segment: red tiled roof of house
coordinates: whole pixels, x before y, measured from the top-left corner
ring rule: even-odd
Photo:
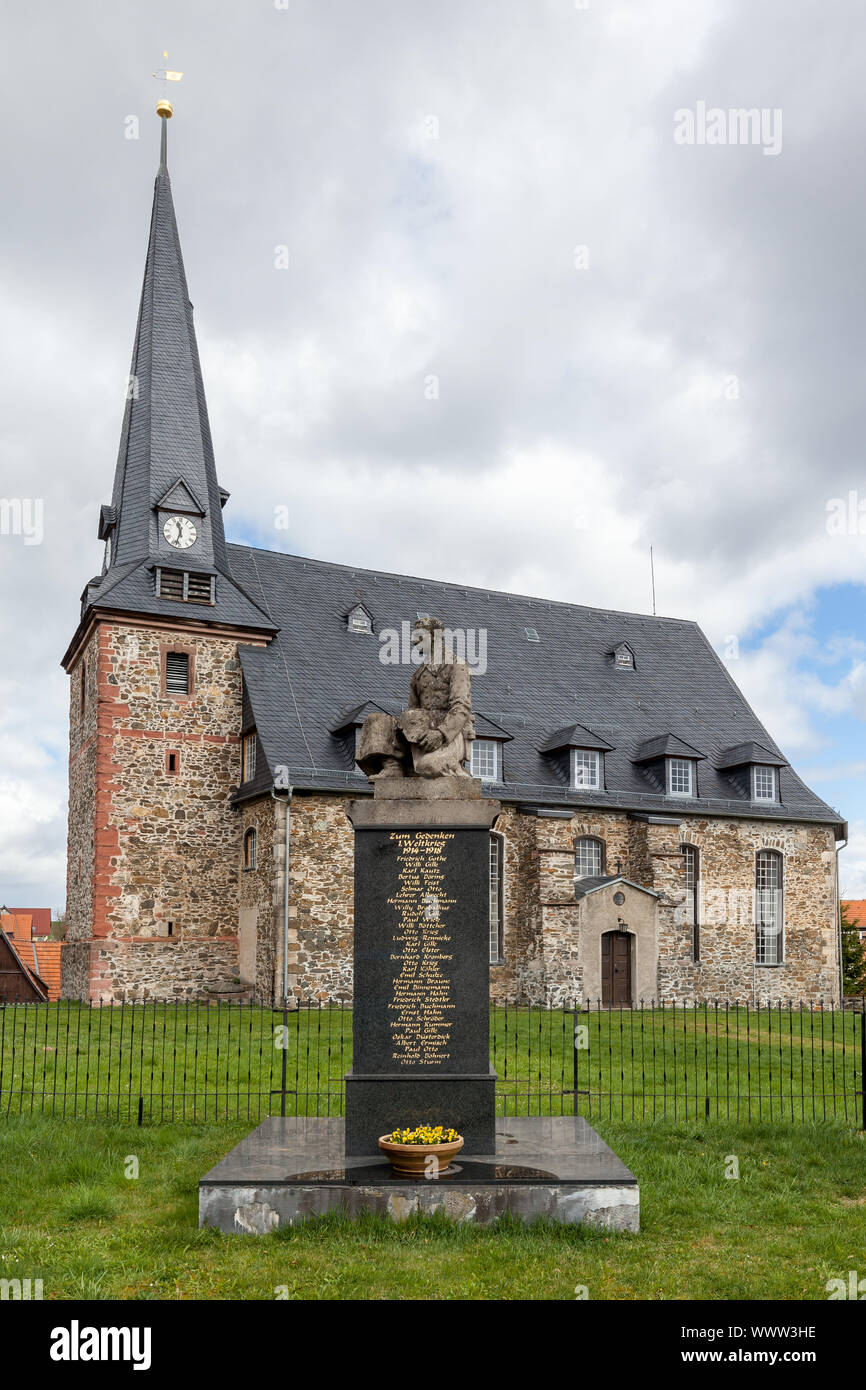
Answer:
[[[866,899],[859,900],[843,900],[842,905],[845,910],[849,922],[853,925],[862,928],[866,928]]]
[[[35,909],[9,909],[3,916],[2,922],[3,930],[12,935],[15,940],[29,940],[35,937],[49,937],[51,930],[51,910],[47,908]]]
[[[31,943],[36,960],[38,974],[48,991],[49,999],[54,1002],[60,998],[61,974],[61,960],[62,942],[39,941]]]
[[[3,931],[17,943],[30,941],[32,936],[32,914],[14,911],[2,914],[0,921]]]
[[[52,917],[51,908],[37,908],[35,909],[22,909],[23,913],[30,915],[32,922],[32,937],[50,937]]]

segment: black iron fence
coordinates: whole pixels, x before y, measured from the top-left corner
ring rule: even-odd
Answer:
[[[841,1120],[866,1129],[866,1012],[848,1007],[649,1003],[635,1008],[606,1009],[597,1003],[570,1008],[514,1006],[490,1007],[491,1063],[497,1074],[497,1112],[502,1115],[578,1115],[624,1119]],[[0,1006],[0,1115],[45,1114],[70,1118],[107,1118],[141,1123],[258,1120],[268,1115],[342,1115],[345,1075],[352,1063],[352,1011],[348,1005],[311,1003],[283,1011],[246,1004],[146,1003],[114,1005],[22,1003]]]

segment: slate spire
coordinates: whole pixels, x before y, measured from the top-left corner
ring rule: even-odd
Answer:
[[[172,106],[165,99],[156,106],[161,120],[160,162],[156,176],[142,288],[111,503],[100,510],[99,537],[107,542],[103,574],[89,583],[82,598],[82,616],[91,608],[107,606],[117,610],[191,616],[184,594],[214,595],[194,616],[199,620],[275,630],[258,601],[244,592],[231,576],[221,512],[228,495],[218,485],[204,388],[168,170],[166,129]],[[175,572],[163,584],[164,571]]]
[[[115,517],[112,562],[119,565],[165,552],[157,506],[180,480],[205,513],[196,524],[195,552],[183,557],[192,562],[225,570],[227,564],[219,493],[201,369],[167,165],[167,114],[161,116],[161,157],[156,179],[142,290],[112,500]]]

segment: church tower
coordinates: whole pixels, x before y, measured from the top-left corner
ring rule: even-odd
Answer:
[[[238,975],[238,876],[241,831],[229,801],[241,778],[242,687],[238,644],[266,645],[276,633],[260,595],[248,594],[232,577],[221,514],[228,495],[217,482],[204,390],[167,166],[167,125],[172,106],[160,101],[161,143],[141,297],[111,502],[101,508],[97,533],[105,545],[102,573],[88,582],[81,599],[81,619],[62,663],[70,678],[70,779],[67,890],[67,945],[64,951],[63,996],[85,999],[200,997],[206,990],[230,987]]]

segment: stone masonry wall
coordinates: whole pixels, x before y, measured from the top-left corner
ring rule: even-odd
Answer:
[[[665,997],[756,1000],[761,1003],[839,1002],[839,966],[836,918],[836,854],[832,828],[740,820],[706,820],[694,818],[686,824],[684,837],[699,847],[702,894],[700,908],[700,964],[666,961],[664,968]],[[754,963],[754,908],[752,894],[757,850],[774,848],[783,854],[783,965],[756,967]],[[688,927],[680,935],[688,939]]]
[[[536,957],[540,947],[540,913],[536,847],[533,820],[506,806],[495,822],[494,831],[502,835],[504,843],[504,897],[502,930],[503,946],[501,962],[490,967],[491,997],[494,1002],[504,1003],[516,997],[519,992],[519,983],[525,962]]]
[[[243,804],[240,809],[239,892],[239,905],[242,916],[246,910],[253,914],[255,937],[254,997],[256,1002],[268,1004],[275,1002],[281,990],[281,981],[274,982],[282,936],[285,828],[285,799],[276,800],[269,795],[253,802]],[[243,843],[247,830],[256,829],[257,841],[256,869],[244,868]]]
[[[289,967],[290,993],[295,999],[350,1000],[352,990],[353,904],[353,830],[346,814],[346,798],[325,794],[296,794],[292,801],[289,928]]]
[[[832,828],[731,819],[632,820],[623,812],[577,813],[569,819],[534,817],[505,806],[494,827],[505,837],[505,897],[503,962],[491,967],[491,997],[496,1001],[568,1006],[582,999],[579,912],[574,890],[574,841],[582,835],[594,836],[604,842],[606,872],[617,872],[657,894],[658,965],[656,998],[669,1000],[794,1001],[839,1000],[835,923],[835,854]],[[296,794],[292,804],[292,857],[290,879],[290,971],[295,998],[351,998],[353,839],[342,796]],[[754,856],[760,848],[779,848],[784,855],[785,963],[778,967],[754,967]],[[692,929],[686,918],[684,860],[679,846],[688,840],[700,853],[700,961],[692,960]]]
[[[95,632],[86,645],[70,680],[69,695],[69,794],[68,817],[67,890],[66,900],[67,918],[66,941],[70,942],[88,939],[91,935],[93,892],[97,741],[97,660],[98,640]],[[73,970],[72,955],[68,959],[68,968]],[[64,952],[64,973],[68,956]]]
[[[240,776],[241,678],[236,643],[228,639],[104,621],[98,625],[84,653],[95,697],[86,707],[84,728],[75,727],[75,706],[79,664],[73,669],[70,789],[70,871],[86,853],[88,812],[91,803],[94,846],[89,905],[85,888],[74,891],[71,921],[75,938],[114,943],[114,948],[91,951],[90,997],[187,997],[214,988],[231,988],[237,978],[238,883],[242,833],[241,819],[229,803]],[[188,696],[166,694],[163,675],[165,654],[169,649],[190,654],[191,688]],[[117,949],[118,943],[131,947],[160,942],[159,950]],[[177,771],[169,771],[169,752],[176,754]],[[73,990],[72,979],[64,983],[64,994]],[[95,769],[88,749],[95,742]]]

